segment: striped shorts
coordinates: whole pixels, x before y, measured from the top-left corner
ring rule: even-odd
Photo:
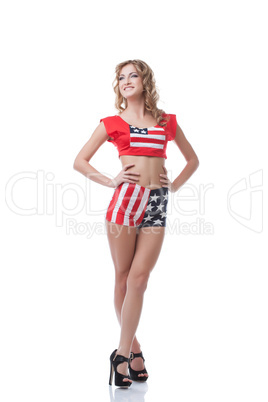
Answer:
[[[166,225],[167,207],[168,199],[168,188],[164,187],[150,190],[135,183],[121,183],[114,191],[113,195],[106,213],[106,220],[121,225],[139,227],[137,228],[152,226],[160,226],[165,227]]]

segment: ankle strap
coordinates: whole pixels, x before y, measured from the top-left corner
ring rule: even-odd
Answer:
[[[143,356],[142,352],[138,353],[135,353],[131,352],[130,355],[130,361],[134,360],[134,358],[136,358],[141,357],[143,360],[144,362],[145,360]]]
[[[117,366],[122,363],[125,362],[129,363],[129,358],[124,357],[126,356],[120,355],[116,355],[113,360],[114,364]]]

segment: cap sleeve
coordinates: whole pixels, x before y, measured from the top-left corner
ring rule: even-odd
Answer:
[[[176,135],[177,126],[177,122],[176,115],[174,114],[169,114],[170,118],[170,119],[167,124],[167,127],[168,141],[174,140]]]
[[[112,141],[116,139],[116,136],[117,134],[115,122],[113,116],[107,116],[109,117],[102,118],[101,117],[100,122],[103,122],[108,136],[111,137],[106,141]]]

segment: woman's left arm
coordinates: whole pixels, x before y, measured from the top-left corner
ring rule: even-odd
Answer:
[[[163,165],[164,171],[165,169],[165,174],[159,174],[163,178],[159,180],[163,183],[161,187],[168,187],[171,192],[176,192],[191,176],[199,166],[199,161],[197,156],[191,145],[186,138],[182,130],[177,123],[176,135],[174,140],[187,162],[186,166],[176,178],[172,183],[167,176],[167,170]]]

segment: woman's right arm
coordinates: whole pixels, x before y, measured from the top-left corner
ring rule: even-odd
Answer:
[[[73,166],[74,169],[81,173],[88,178],[100,184],[110,187],[114,187],[113,183],[111,179],[105,176],[98,171],[91,165],[89,163],[90,160],[99,148],[109,137],[107,134],[103,121],[97,127],[92,134],[90,138],[80,151],[76,157]]]
[[[124,166],[120,173],[113,179],[109,178],[102,174],[93,167],[89,162],[90,160],[99,148],[109,137],[107,133],[103,121],[97,127],[92,134],[90,138],[80,151],[76,157],[73,166],[73,168],[91,180],[108,187],[116,187],[123,182],[127,182],[132,183],[139,180],[132,176],[139,176],[139,174],[132,172],[127,173],[127,168],[134,166],[133,164]]]

